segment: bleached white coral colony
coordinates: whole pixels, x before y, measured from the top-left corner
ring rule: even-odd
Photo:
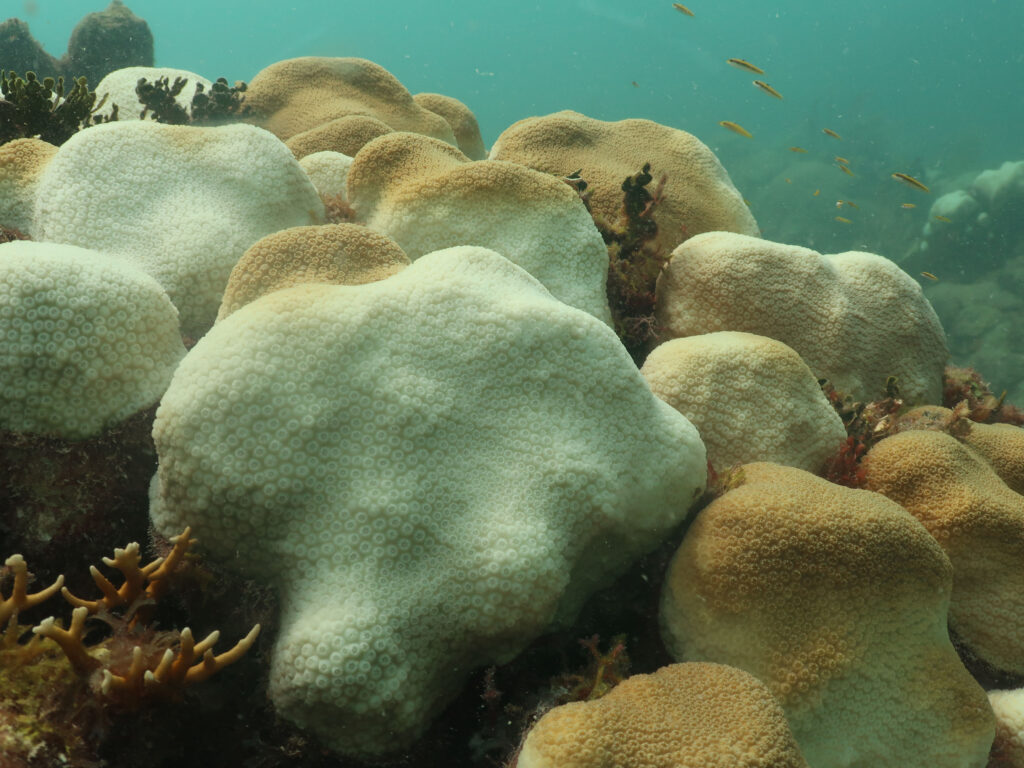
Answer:
[[[318,193],[289,150],[274,135],[254,126],[237,124],[211,128],[157,124],[146,121],[126,121],[99,125],[78,133],[61,146],[42,173],[37,192],[32,235],[36,239],[89,247],[129,258],[158,280],[180,312],[182,332],[197,338],[213,323],[229,273],[245,249],[265,235],[293,226],[322,223],[324,212]]]
[[[71,245],[16,241],[0,245],[0,396],[0,429],[78,439],[90,436],[159,400],[185,350],[178,332],[178,314],[163,288],[151,277],[122,259]]]
[[[415,740],[476,665],[507,661],[547,629],[572,620],[584,599],[659,542],[685,515],[705,483],[705,450],[691,422],[652,394],[613,331],[592,315],[559,302],[527,272],[489,249],[463,246],[426,254],[398,274],[365,286],[302,285],[271,293],[239,309],[214,327],[183,360],[158,410],[154,433],[160,464],[151,513],[159,530],[172,533],[187,522],[213,555],[275,582],[284,612],[272,662],[270,696],[281,712],[346,754],[374,754],[393,750]]]

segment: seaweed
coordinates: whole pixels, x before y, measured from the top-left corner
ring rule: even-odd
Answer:
[[[85,76],[76,78],[70,91],[65,95],[63,76],[58,78],[47,77],[40,80],[34,72],[28,71],[23,79],[16,72],[0,70],[0,144],[21,138],[37,137],[54,145],[62,144],[84,127],[117,119],[117,108],[114,104],[111,116],[98,116],[94,114],[105,102],[105,98],[97,102],[97,94],[89,90]]]

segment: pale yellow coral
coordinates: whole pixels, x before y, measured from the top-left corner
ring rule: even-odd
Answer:
[[[27,138],[14,140],[0,146],[0,226],[21,231],[26,234],[33,234],[33,208],[36,189],[43,170],[57,152],[57,147],[39,139]]]
[[[285,143],[293,152],[297,158],[302,158],[314,153],[324,151],[333,151],[354,157],[361,147],[373,139],[393,131],[388,125],[377,118],[368,115],[354,114],[334,119],[306,130],[291,137]]]
[[[218,315],[218,321],[262,295],[284,288],[304,283],[321,283],[357,285],[383,279],[403,269],[411,262],[396,242],[386,236],[354,223],[290,228],[264,237],[248,249],[232,270]]]
[[[302,57],[277,62],[261,70],[248,85],[245,102],[257,122],[284,140],[346,115],[365,115],[376,118],[395,130],[415,132],[434,137],[454,145],[456,141],[451,128],[444,118],[417,105],[408,91],[390,72],[373,62],[356,58]]]
[[[806,767],[780,706],[762,682],[737,668],[716,664],[690,663],[669,665],[652,674],[631,676],[599,700],[566,704],[548,712],[530,731],[519,754],[517,768],[664,768],[671,766],[702,768],[802,768]]]
[[[348,201],[362,223],[393,238],[413,261],[435,250],[469,244],[492,249],[536,277],[555,297],[610,324],[606,285],[608,258],[606,247],[578,195],[565,182],[515,163],[489,160],[473,162],[454,146],[409,132],[396,132],[379,137],[365,146],[354,159],[347,177]]]
[[[460,101],[452,97],[435,93],[418,93],[413,96],[414,101],[422,107],[443,117],[450,125],[456,138],[459,149],[472,160],[481,160],[486,158],[487,154],[476,117],[468,107]]]
[[[829,378],[837,389],[862,401],[882,398],[888,377],[896,376],[901,394],[909,403],[940,401],[943,373],[948,354],[941,324],[917,282],[890,260],[868,252],[852,252],[824,256],[810,249],[726,232],[711,232],[695,236],[677,248],[657,281],[656,315],[661,340],[720,331],[741,331],[775,338],[793,348],[819,378]]]
[[[648,162],[655,179],[667,174],[663,198],[658,204],[655,216],[659,231],[655,243],[666,255],[681,242],[698,233],[719,230],[755,235],[760,232],[754,219],[728,174],[712,151],[692,134],[647,120],[633,119],[611,122],[597,120],[572,111],[564,111],[544,116],[527,118],[513,124],[498,137],[491,150],[490,159],[513,161],[563,178],[578,170],[587,184],[591,207],[596,216],[614,224],[622,207],[622,180],[637,174]]]
[[[664,586],[661,615],[667,645],[676,659],[717,662],[740,667],[763,681],[781,703],[804,757],[816,768],[845,768],[850,766],[962,768],[984,766],[994,731],[993,717],[983,690],[964,669],[949,639],[946,624],[954,570],[939,545],[912,515],[880,494],[841,487],[797,469],[760,463],[744,465],[741,483],[699,512],[671,563]]]
[[[916,516],[949,556],[954,570],[954,587],[948,623],[967,647],[982,659],[1000,669],[1024,674],[1024,530],[1024,497],[1010,489],[979,454],[944,431],[910,430],[879,441],[866,455],[866,487],[885,495]]]

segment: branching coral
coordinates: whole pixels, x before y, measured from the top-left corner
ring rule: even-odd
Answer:
[[[6,598],[0,591],[0,625],[7,625],[0,637],[0,756],[14,761],[0,765],[28,765],[31,754],[49,760],[48,764],[66,763],[72,757],[88,760],[98,736],[105,732],[111,714],[136,709],[149,701],[180,698],[185,688],[203,680],[242,657],[252,646],[261,628],[258,624],[230,650],[215,656],[212,649],[220,634],[216,631],[197,643],[188,627],[180,632],[159,630],[149,625],[156,600],[165,592],[170,574],[177,568],[193,541],[187,531],[171,540],[173,546],[167,556],[142,566],[137,542],[115,552],[114,556],[103,561],[121,572],[125,581],[117,588],[94,567],[91,575],[104,596],[96,600],[82,600],[63,588],[63,575],[46,588],[29,594],[30,573],[22,555],[12,555],[0,571],[0,578],[10,575],[14,583]],[[17,622],[18,616],[51,598],[59,590],[75,606],[69,628],[65,629],[51,616],[27,633],[30,628]],[[87,645],[86,619],[91,615],[109,625],[111,633],[100,641]]]
[[[89,679],[91,688],[120,707],[133,707],[149,698],[177,698],[187,685],[205,680],[218,670],[238,660],[253,644],[261,629],[258,624],[230,650],[214,656],[212,648],[219,638],[217,630],[197,644],[188,627],[180,631],[159,631],[149,628],[151,613],[156,601],[166,588],[167,577],[176,567],[195,540],[190,538],[188,527],[184,533],[171,539],[173,546],[169,554],[142,566],[138,543],[115,549],[114,558],[103,558],[104,563],[119,570],[125,579],[117,588],[93,566],[89,571],[104,597],[96,600],[83,600],[63,588],[61,593],[74,607],[70,628],[65,630],[50,616],[33,629],[34,633],[54,640],[63,650],[78,674]],[[97,647],[85,645],[85,621],[90,614],[104,620],[113,630],[112,636]],[[113,609],[124,610],[120,616],[110,613]]]

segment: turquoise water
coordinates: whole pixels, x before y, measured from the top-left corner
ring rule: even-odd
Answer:
[[[996,294],[1019,277],[991,274],[989,265],[1024,260],[1024,225],[1003,224],[999,239],[980,242],[961,227],[939,260],[921,257],[927,226],[937,227],[930,205],[943,194],[968,187],[978,173],[1023,158],[1024,4],[1020,0],[851,2],[731,0],[688,0],[693,18],[676,11],[668,0],[568,0],[527,3],[445,0],[375,4],[323,0],[271,3],[134,0],[128,6],[148,22],[156,40],[156,64],[193,70],[211,79],[250,80],[262,68],[281,59],[304,55],[365,57],[388,68],[412,92],[440,92],[461,99],[476,113],[486,145],[517,119],[569,108],[606,121],[639,116],[694,133],[715,151],[750,204],[765,237],[823,251],[866,250],[894,258],[914,274],[936,272],[945,285],[925,286],[946,326],[956,363],[987,364],[997,384],[1024,398],[1024,357],[1009,319],[1024,312],[1018,297]],[[106,3],[75,0],[5,0],[4,11],[28,20],[35,35],[55,56],[64,52],[70,31],[85,13],[102,9]],[[966,305],[979,299],[1002,308],[994,318],[958,325]],[[932,196],[920,195],[892,180],[895,170],[910,174],[932,186]],[[725,63],[734,56],[763,67],[765,75],[753,75]],[[757,76],[781,92],[784,100],[773,99],[751,84]],[[734,121],[754,134],[751,140],[729,132],[719,122]],[[948,286],[950,280],[972,285],[970,302]],[[1004,214],[1024,221],[1024,199]],[[834,156],[846,157],[855,176],[844,175]],[[840,133],[841,141],[823,134],[824,127]],[[807,149],[807,155],[789,152],[791,145]]]
[[[936,163],[985,168],[1021,154],[1024,101],[1020,96],[1024,59],[1019,33],[1024,27],[1024,3],[1014,0],[967,2],[908,0],[871,4],[806,0],[770,4],[757,0],[691,0],[692,19],[661,0],[566,0],[532,3],[443,0],[378,4],[330,1],[269,3],[136,0],[127,5],[149,23],[156,40],[156,65],[186,68],[207,76],[248,80],[263,67],[279,59],[302,55],[357,56],[371,59],[393,72],[411,91],[440,91],[463,100],[475,111],[488,145],[513,120],[569,107],[606,120],[641,116],[691,131],[720,151],[727,162],[741,138],[722,133],[719,120],[735,120],[753,132],[759,145],[826,145],[820,126],[829,125],[844,136],[844,150],[861,150],[905,168]],[[56,56],[65,49],[69,32],[84,13],[104,8],[106,3],[75,0],[6,1],[7,14],[27,18],[36,37]],[[786,99],[779,103],[752,87],[749,75],[724,64],[730,56],[756,62]]]

